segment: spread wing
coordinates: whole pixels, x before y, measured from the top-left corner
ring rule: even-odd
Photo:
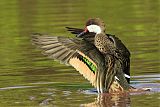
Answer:
[[[69,59],[75,54],[77,49],[80,49],[83,45],[83,44],[80,40],[76,39],[62,37],[58,37],[45,35],[40,34],[36,33],[38,34],[33,34],[32,36],[32,40],[33,44],[37,45],[38,47],[42,49],[42,53],[52,59],[58,60],[62,63],[67,64],[65,65],[70,65],[69,63]]]
[[[116,37],[115,36],[110,34],[105,34],[108,35],[115,44],[117,50],[116,52],[118,53],[116,53],[122,64],[123,71],[126,78],[129,84],[130,80],[130,53],[129,51],[121,41],[122,40],[120,40]],[[69,31],[73,34],[78,34],[82,32],[84,30],[82,29],[76,28],[66,27],[68,31]],[[95,36],[89,36],[93,38],[89,38],[89,39],[92,43],[94,42],[93,37]],[[88,34],[91,35],[95,35],[93,32],[92,34]]]
[[[102,78],[98,75],[105,76],[103,75],[105,72],[104,59],[100,52],[95,48],[95,46],[81,39],[76,38],[58,37],[46,35],[44,35],[36,33],[32,35],[32,40],[33,44],[37,45],[38,47],[42,49],[42,53],[46,55],[50,58],[57,60],[65,64],[73,66],[76,70],[80,72],[83,76],[91,82],[93,86],[94,86],[97,88],[98,92],[103,92],[104,86],[104,78]],[[99,63],[100,62],[102,63]]]

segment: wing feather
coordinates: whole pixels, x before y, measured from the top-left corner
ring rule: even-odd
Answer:
[[[46,35],[44,35],[36,33],[32,35],[32,40],[33,44],[37,45],[38,47],[42,49],[42,53],[46,55],[50,58],[53,59],[58,60],[62,63],[73,66],[76,70],[80,72],[83,76],[91,82],[93,86],[95,86],[100,93],[103,90],[104,86],[101,82],[104,81],[104,77],[102,78],[100,77],[103,75],[105,70],[104,66],[105,64],[103,56],[95,47],[95,46],[82,39],[72,38],[62,37],[58,37]],[[101,69],[101,70],[99,69],[100,67]],[[102,75],[100,76],[98,75]]]

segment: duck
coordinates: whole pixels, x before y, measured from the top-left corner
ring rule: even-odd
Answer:
[[[68,31],[75,35],[75,37],[73,38],[61,36],[54,36],[45,34],[35,33],[32,34],[32,43],[41,49],[43,54],[47,56],[52,59],[57,60],[64,64],[74,67],[81,74],[96,88],[98,93],[110,93],[128,91],[134,88],[129,84],[130,82],[130,53],[129,51],[121,41],[121,40],[114,35],[108,34],[104,32],[106,32],[105,23],[99,18],[91,18],[89,19],[88,19],[85,25],[84,29],[77,28],[71,27],[66,27]]]

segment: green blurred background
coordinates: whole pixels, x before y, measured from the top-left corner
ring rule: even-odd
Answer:
[[[115,35],[121,39],[131,53],[131,74],[133,77],[131,83],[138,87],[149,87],[154,89],[155,94],[153,93],[149,95],[134,95],[128,98],[130,99],[127,104],[136,107],[158,107],[159,104],[158,99],[160,98],[159,94],[160,88],[160,36],[159,37],[160,23],[159,0],[131,0],[133,1],[125,0],[122,1],[118,0],[100,0],[102,1],[94,0],[9,0],[1,0],[0,3],[0,107],[13,106],[36,106],[40,105],[51,106],[53,105],[58,106],[79,106],[86,103],[94,102],[97,95],[92,93],[91,94],[86,90],[90,90],[92,87],[80,74],[71,67],[66,66],[55,61],[49,59],[42,55],[41,55],[40,51],[33,46],[30,41],[30,36],[32,32],[46,33],[55,36],[62,36],[73,37],[75,36],[66,31],[65,26],[83,28],[86,20],[92,17],[98,17],[104,20],[107,27],[107,32]],[[119,101],[119,106],[124,107],[124,103],[118,100],[111,99],[114,105],[116,101]]]

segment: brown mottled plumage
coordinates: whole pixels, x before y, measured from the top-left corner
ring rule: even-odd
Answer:
[[[98,48],[100,52],[104,54],[114,54],[114,52],[116,48],[114,45],[114,44],[106,34],[102,33],[98,34],[95,36],[95,38],[94,43],[97,48],[97,50]]]

